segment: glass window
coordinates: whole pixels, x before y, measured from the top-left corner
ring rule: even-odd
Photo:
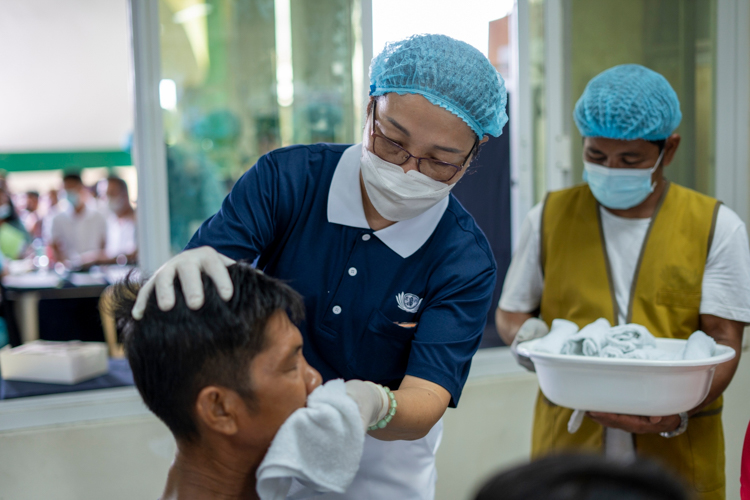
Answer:
[[[534,197],[534,203],[542,202],[547,191],[546,174],[546,117],[545,57],[544,0],[529,0],[529,90],[531,94],[532,106],[532,129],[533,137],[532,156],[533,174],[535,182]]]
[[[654,0],[646,2],[622,2],[618,0],[565,0],[564,40],[544,40],[544,0],[529,0],[530,26],[531,89],[533,102],[533,139],[535,202],[541,201],[546,190],[545,131],[546,106],[554,105],[544,101],[544,43],[566,43],[566,49],[564,69],[569,86],[568,97],[571,109],[566,110],[571,130],[571,160],[573,167],[573,183],[582,183],[582,139],[573,121],[572,109],[592,77],[612,66],[629,63],[641,64],[662,74],[671,84],[679,96],[683,119],[677,131],[683,139],[674,160],[665,173],[668,179],[710,195],[714,194],[714,142],[714,92],[716,51],[716,0]],[[562,107],[566,103],[553,103]]]
[[[571,0],[570,38],[571,103],[577,102],[589,80],[605,69],[619,64],[638,63],[657,71],[668,80],[679,96],[683,119],[677,131],[683,138],[675,158],[665,173],[670,180],[708,194],[714,193],[714,137],[713,94],[715,51],[716,0],[656,0],[635,3],[612,0]],[[582,141],[573,123],[572,159],[574,169],[574,181],[580,182],[582,174]]]
[[[323,142],[352,143],[360,140],[361,78],[355,78],[361,67],[360,0],[216,0],[204,3],[193,0],[160,0],[162,66],[161,99],[167,148],[171,245],[173,252],[180,251],[201,223],[218,210],[223,198],[236,180],[264,154],[276,148],[293,144]]]

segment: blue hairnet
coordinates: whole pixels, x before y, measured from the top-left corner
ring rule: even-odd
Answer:
[[[464,120],[480,138],[486,135],[499,136],[508,120],[506,110],[507,94],[504,81],[486,57],[479,51],[468,44],[443,35],[426,34],[413,36],[401,41],[387,44],[384,50],[372,60],[370,67],[370,96],[377,96],[392,92],[400,94],[420,94],[434,104],[442,107]]]
[[[677,95],[666,79],[661,75],[638,64],[628,64],[613,67],[599,74],[588,83],[574,110],[574,118],[582,137],[600,137],[623,140],[643,139],[652,141],[665,139],[671,135],[681,122],[682,116]]]

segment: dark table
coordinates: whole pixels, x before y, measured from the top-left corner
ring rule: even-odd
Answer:
[[[15,346],[39,338],[46,340],[60,340],[105,341],[98,308],[99,297],[108,285],[102,284],[76,286],[64,279],[57,287],[33,288],[17,288],[6,285],[2,286],[3,296],[2,314],[6,320],[11,344]]]
[[[25,397],[58,394],[128,386],[134,385],[133,375],[126,359],[109,359],[109,373],[74,385],[53,384],[32,382],[10,381],[0,379],[0,399],[11,399]]]

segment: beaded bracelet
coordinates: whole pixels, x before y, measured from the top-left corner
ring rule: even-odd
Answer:
[[[372,431],[385,428],[395,415],[397,410],[397,402],[393,393],[388,387],[383,387],[389,399],[389,409],[385,417],[373,425],[368,428],[368,431]]]

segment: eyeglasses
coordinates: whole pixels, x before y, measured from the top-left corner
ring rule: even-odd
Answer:
[[[391,140],[376,132],[374,128],[375,123],[376,103],[378,101],[373,101],[373,113],[371,131],[373,153],[383,160],[400,166],[406,163],[409,159],[414,158],[417,160],[417,170],[421,173],[439,182],[448,182],[458,174],[466,165],[466,163],[474,151],[478,143],[478,136],[476,139],[470,151],[460,166],[450,163],[441,161],[431,158],[415,156]]]

